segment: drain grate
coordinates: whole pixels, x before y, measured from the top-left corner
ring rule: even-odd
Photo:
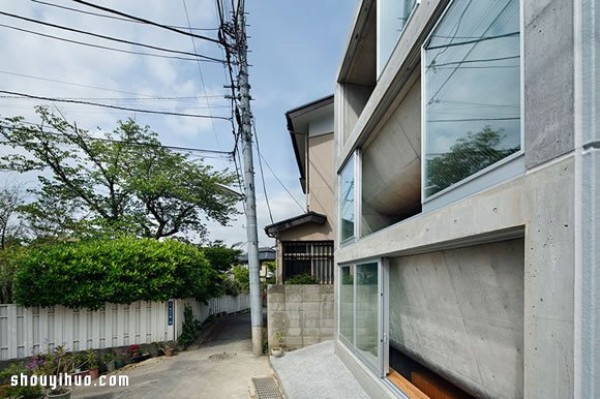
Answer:
[[[264,378],[252,378],[256,391],[258,399],[282,399],[283,397],[275,381],[272,377],[268,377]]]

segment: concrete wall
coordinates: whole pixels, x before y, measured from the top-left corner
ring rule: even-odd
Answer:
[[[363,149],[362,156],[362,234],[367,235],[400,220],[404,217],[412,215],[421,203],[421,116],[420,112],[421,92],[421,81],[418,77],[400,104],[378,130],[375,131]]]
[[[525,143],[526,165],[530,168],[573,150],[574,146],[574,100],[574,76],[573,72],[574,64],[573,12],[574,2],[561,0],[544,0],[528,1],[522,0],[524,21],[524,53],[522,57],[524,68],[524,88],[525,132]]]
[[[283,346],[287,350],[297,349],[333,338],[334,324],[334,304],[333,285],[279,285],[269,285],[267,292],[268,312],[268,336],[269,344],[273,346],[279,334],[284,340]]]
[[[524,288],[524,239],[519,239],[498,243],[494,243],[390,259],[390,346],[436,371],[447,379],[478,397],[497,398],[523,398],[523,310]]]

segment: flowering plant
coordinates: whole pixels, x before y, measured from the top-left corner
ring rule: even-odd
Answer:
[[[132,344],[134,345],[130,345],[128,349],[128,352],[132,357],[143,354],[142,353],[140,347],[138,344]]]

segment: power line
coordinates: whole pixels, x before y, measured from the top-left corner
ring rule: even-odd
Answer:
[[[102,14],[65,6],[46,2],[38,0],[30,0],[33,2],[49,6],[67,10],[84,14],[89,15],[110,19],[118,20],[123,21],[140,24],[144,24],[144,22],[133,20],[129,18],[125,18]],[[177,29],[189,29],[195,31],[217,31],[219,28],[196,28],[176,26],[169,25],[169,27]]]
[[[101,87],[96,86],[86,85],[59,80],[46,78],[30,75],[12,72],[0,70],[0,74],[4,74],[28,78],[38,80],[52,82],[67,85],[86,88],[90,88],[105,91],[126,94],[142,97],[150,99],[157,97],[144,94],[132,92],[118,90]]]
[[[465,60],[460,61],[450,62],[435,64],[429,64],[426,68],[437,68],[441,66],[454,65],[458,65],[471,63],[488,62],[493,62],[507,60],[515,59],[519,59],[520,55],[512,56],[492,58],[479,59]],[[455,67],[454,70],[459,67]]]
[[[262,154],[258,155],[264,160],[265,164],[275,178],[282,187],[300,208],[304,213],[305,210],[303,206],[302,206],[281,181],[278,177]]]
[[[198,100],[202,98],[198,96],[157,96],[155,97],[142,98],[136,97],[66,97],[60,99],[79,100],[96,100],[135,101],[164,100],[175,100],[179,101],[188,100]],[[4,96],[0,96],[0,98],[21,98],[21,96],[10,96],[6,95]],[[221,99],[225,96],[221,95],[212,95],[208,98],[219,98]]]
[[[202,85],[203,87],[204,93],[207,98],[208,111],[209,115],[212,115],[212,111],[210,105],[208,101],[208,95],[204,78],[202,71],[201,65],[198,61],[197,65],[201,80]],[[219,141],[214,122],[211,118],[211,124],[214,136],[218,147],[220,147]],[[192,26],[191,25],[185,0],[182,0],[183,5],[188,26]],[[194,37],[190,37],[194,51],[197,52],[196,43],[195,45]]]
[[[480,42],[476,42],[467,52],[464,57],[462,61],[458,62],[454,70],[450,72],[448,76],[437,89],[435,93],[431,96],[427,102],[427,104],[431,104],[431,103],[435,98],[443,89],[450,80],[458,70],[460,65],[467,62],[466,59],[474,50],[479,43]],[[483,37],[491,29],[494,24],[510,6],[511,2],[509,0],[480,36]],[[436,55],[432,61],[432,63],[427,66],[428,68],[434,63],[436,58],[445,52],[448,48],[444,48],[441,52]],[[470,0],[461,17],[465,14],[472,1]],[[457,27],[457,29],[455,33],[459,32]]]
[[[15,30],[40,36],[56,40],[65,42],[89,47],[102,49],[110,51],[139,55],[162,58],[182,60],[185,61],[194,61],[213,62],[213,61],[195,58],[188,58],[176,56],[171,56],[158,54],[154,54],[121,49],[84,42],[65,38],[53,35],[50,35],[42,33],[7,25],[1,23],[0,26],[6,28]]]
[[[135,98],[101,97],[55,97],[57,102],[67,102],[83,100],[99,100],[122,101],[152,100],[158,100],[162,101],[170,99],[168,98],[155,98],[139,99]],[[212,109],[225,109],[225,108],[229,109],[229,105],[223,105],[225,104],[217,105],[211,105],[207,103],[206,107],[201,104],[194,106],[189,106],[189,108],[194,109],[204,109],[209,107]],[[17,100],[37,100],[37,98],[26,97],[15,95],[0,95],[0,99]],[[176,100],[181,101],[176,97],[172,97],[171,100]],[[212,113],[206,117],[213,118]],[[198,100],[201,98],[193,97],[194,100]],[[160,112],[162,110],[159,109],[154,111]]]
[[[106,12],[114,14],[140,22],[157,27],[168,30],[173,32],[192,37],[209,41],[218,44],[223,44],[219,40],[205,36],[196,34],[190,32],[186,32],[182,30],[165,25],[149,20],[135,16],[113,9],[106,7],[101,6],[94,4],[81,0],[71,0],[77,3],[85,5],[89,7],[95,8]]]
[[[233,153],[225,151],[204,149],[188,147],[176,146],[160,144],[160,143],[155,144],[135,142],[126,142],[119,140],[89,136],[89,139],[96,141],[101,141],[103,142],[127,144],[133,146],[147,147],[153,145],[155,145],[161,148],[178,151],[195,152],[206,154],[212,154],[230,157]],[[70,138],[72,135],[56,130],[52,131],[42,130],[43,133],[57,137],[62,136]],[[15,130],[18,128],[8,125],[2,125],[0,122],[0,128],[4,129]],[[37,123],[24,121],[19,121],[21,123],[34,126],[41,126]],[[0,144],[12,144],[8,141],[4,142],[0,142]]]
[[[452,42],[447,44],[432,46],[427,47],[427,50],[432,50],[451,47],[464,45],[477,43],[489,40],[517,36],[521,33],[518,31],[498,35],[481,37],[477,39],[463,41],[461,42]]]
[[[272,225],[274,222],[267,192],[265,181],[263,168],[261,158],[261,154],[260,150],[259,141],[255,125],[256,123],[254,119],[254,123],[252,125],[254,133],[254,137],[256,142],[259,164],[259,170],[260,170],[263,189],[267,206],[271,223]]]
[[[85,31],[64,26],[50,23],[0,11],[0,15],[2,15],[18,19],[59,29],[82,34],[107,40],[148,48],[155,50],[197,57],[219,63],[223,63],[225,61],[211,57],[194,53],[184,51],[169,49],[157,46],[136,42],[118,38]]]
[[[502,117],[498,118],[476,118],[454,119],[444,119],[430,120],[426,120],[426,122],[434,123],[439,122],[463,122],[484,121],[505,121],[520,120],[520,117]]]
[[[213,116],[172,112],[140,109],[125,107],[107,104],[97,103],[86,101],[62,99],[50,97],[30,95],[30,94],[15,92],[0,90],[0,93],[2,93],[35,99],[48,101],[70,103],[78,104],[101,107],[141,113],[165,115],[208,119],[209,118],[225,120],[230,120],[230,117]]]

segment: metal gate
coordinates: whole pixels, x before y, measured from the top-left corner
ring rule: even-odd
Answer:
[[[333,241],[286,241],[282,243],[282,272],[284,281],[297,275],[305,274],[309,274],[313,276],[319,284],[333,284]]]

